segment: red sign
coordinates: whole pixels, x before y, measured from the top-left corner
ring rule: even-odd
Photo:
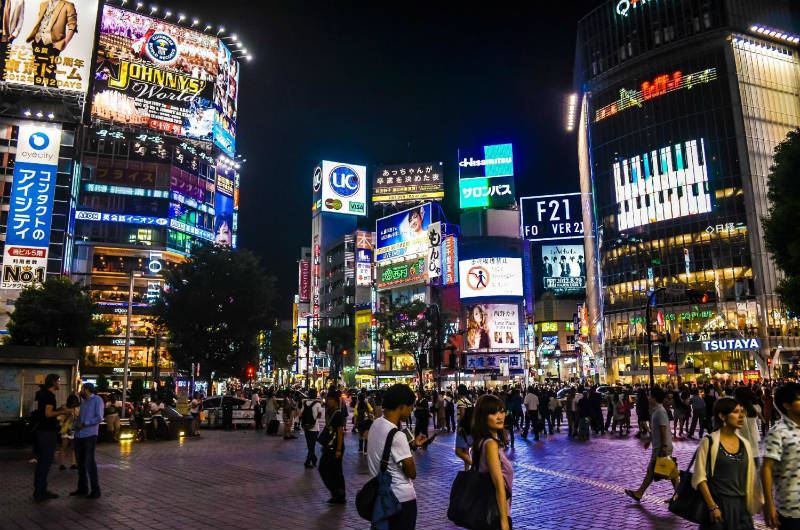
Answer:
[[[760,370],[745,370],[743,373],[743,377],[745,381],[757,381],[761,379],[760,372]]]
[[[46,258],[47,248],[16,247],[15,247],[11,247],[8,252],[9,256],[19,257],[23,257]]]
[[[299,297],[301,303],[309,303],[311,296],[311,269],[309,260],[300,260],[299,265]]]

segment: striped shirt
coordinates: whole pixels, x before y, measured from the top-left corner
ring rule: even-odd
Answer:
[[[785,517],[794,518],[800,518],[800,426],[784,416],[769,432],[765,440],[764,457],[775,461],[776,463],[773,467],[773,478],[776,489],[776,507],[779,513]]]

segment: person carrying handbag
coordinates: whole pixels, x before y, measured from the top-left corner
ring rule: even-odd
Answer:
[[[345,481],[343,473],[342,461],[344,450],[344,430],[346,421],[340,409],[340,392],[334,387],[330,387],[326,397],[326,412],[327,420],[325,428],[316,439],[322,446],[322,453],[318,467],[321,478],[327,489],[331,492],[331,497],[327,500],[328,504],[346,504],[345,489]]]
[[[504,426],[507,412],[504,402],[497,396],[486,394],[478,399],[473,409],[472,439],[473,470],[460,472],[453,485],[448,512],[448,518],[461,526],[476,530],[486,528],[497,530],[510,530],[512,525],[510,515],[510,503],[513,481],[513,468],[501,448],[507,444]],[[490,480],[483,484],[481,482],[487,474]],[[467,491],[460,491],[463,486],[467,486]],[[490,496],[494,497],[494,504]]]

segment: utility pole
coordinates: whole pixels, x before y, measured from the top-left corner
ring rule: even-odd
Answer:
[[[666,287],[660,287],[653,290],[648,297],[648,300],[646,308],[646,322],[647,342],[649,365],[649,383],[651,388],[655,386],[654,377],[654,371],[652,349],[651,315],[650,308],[656,295],[660,291],[665,291]]]

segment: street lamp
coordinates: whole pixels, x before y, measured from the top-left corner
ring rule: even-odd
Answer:
[[[660,287],[653,290],[648,297],[648,300],[646,308],[646,330],[648,341],[647,340],[648,348],[649,372],[649,383],[651,388],[655,386],[654,377],[654,371],[652,349],[652,335],[650,327],[651,321],[651,313],[650,308],[656,295],[660,291],[666,291],[667,287]]]
[[[127,311],[127,319],[124,364],[123,382],[122,397],[122,405],[121,418],[126,418],[126,403],[128,384],[129,358],[131,327],[133,296],[135,277],[142,277],[142,272],[131,270],[130,274],[129,293],[129,297]]]

